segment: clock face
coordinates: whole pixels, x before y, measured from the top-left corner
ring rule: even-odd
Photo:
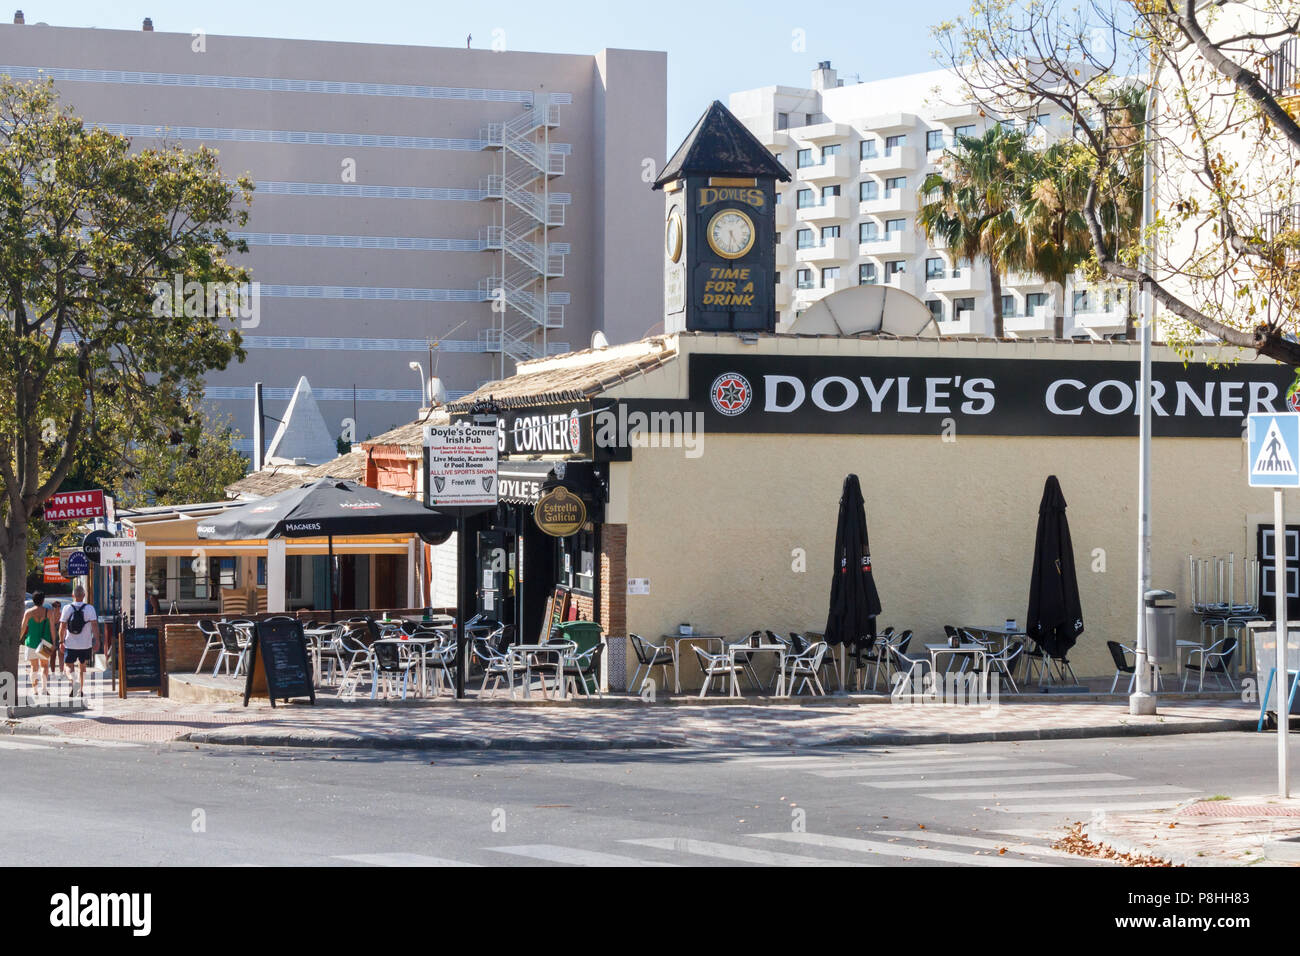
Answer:
[[[726,209],[716,214],[709,222],[706,233],[709,245],[718,255],[728,259],[737,259],[747,254],[753,246],[755,238],[755,228],[751,219],[742,211],[735,209]]]
[[[680,259],[683,242],[683,225],[680,212],[674,208],[667,221],[665,236],[665,249],[670,260],[675,263]]]

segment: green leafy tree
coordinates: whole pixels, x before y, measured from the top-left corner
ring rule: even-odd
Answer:
[[[226,229],[244,224],[253,187],[247,177],[227,183],[211,150],[186,151],[177,146],[133,151],[128,139],[88,127],[59,105],[52,84],[22,84],[0,79],[0,287],[5,320],[0,328],[0,651],[0,671],[17,672],[17,646],[32,517],[67,478],[81,451],[100,447],[101,426],[129,421],[135,450],[181,444],[201,428],[191,413],[204,374],[243,357],[238,333],[212,300],[175,309],[158,287],[178,276],[203,288],[227,288],[248,278],[225,257],[244,248]]]

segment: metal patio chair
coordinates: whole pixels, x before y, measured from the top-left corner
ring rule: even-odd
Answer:
[[[1205,674],[1212,674],[1215,678],[1217,688],[1225,679],[1230,690],[1236,690],[1230,671],[1233,656],[1238,646],[1238,640],[1234,635],[1224,638],[1207,648],[1192,648],[1188,653],[1188,658],[1184,668],[1183,691],[1185,691],[1190,672],[1194,670],[1198,673],[1198,693],[1203,689]],[[1193,664],[1192,659],[1199,656],[1201,662]]]
[[[714,677],[725,677],[731,680],[730,689],[726,692],[731,696],[739,697],[738,682],[738,666],[731,658],[729,654],[710,654],[697,644],[693,649],[699,661],[704,680],[698,697],[704,698],[710,688]]]
[[[195,623],[198,629],[205,639],[205,644],[194,673],[202,673],[207,653],[211,650],[219,653],[222,646],[221,635],[216,623],[209,619],[200,619]]]
[[[665,645],[655,645],[634,633],[629,633],[628,638],[638,662],[638,664],[628,688],[629,693],[638,693],[638,678],[642,683],[649,678],[653,667],[660,667],[664,688],[668,687],[667,669],[674,666],[674,657],[671,649]]]

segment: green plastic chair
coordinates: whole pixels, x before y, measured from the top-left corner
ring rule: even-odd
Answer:
[[[603,643],[603,629],[599,623],[588,621],[571,621],[561,623],[556,629],[552,640],[563,641],[570,641],[576,645],[576,654],[580,656],[584,654]],[[594,690],[591,679],[586,679],[588,692]]]

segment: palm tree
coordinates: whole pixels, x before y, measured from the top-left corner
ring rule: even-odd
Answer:
[[[930,174],[922,184],[919,222],[929,240],[942,242],[957,260],[966,259],[973,269],[976,258],[983,256],[987,263],[993,314],[993,335],[999,338],[1004,334],[1000,272],[1002,265],[1003,231],[1011,225],[1015,210],[1022,201],[1021,183],[1007,171],[1023,167],[1026,148],[1025,134],[995,125],[978,137],[959,137],[956,149],[945,152],[944,171]]]

